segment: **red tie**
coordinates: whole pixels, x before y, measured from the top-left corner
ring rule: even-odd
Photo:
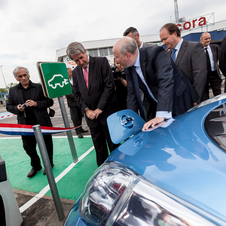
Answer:
[[[84,77],[87,88],[88,88],[88,74],[87,67],[85,67],[84,70]]]

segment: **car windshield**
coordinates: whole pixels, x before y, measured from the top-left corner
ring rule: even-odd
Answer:
[[[188,112],[195,110],[199,108],[207,105],[211,103],[213,103],[226,98],[226,94],[224,94],[226,93],[222,94],[207,100],[200,103],[188,110]]]
[[[226,151],[226,109],[226,102],[210,112],[206,118],[205,123],[205,128],[207,133],[213,141],[215,143],[219,146],[225,151]]]

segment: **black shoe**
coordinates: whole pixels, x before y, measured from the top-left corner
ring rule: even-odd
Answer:
[[[43,175],[46,175],[46,173],[44,169]],[[54,164],[52,163],[51,165],[53,169]]]
[[[83,138],[83,136],[80,132],[78,135],[77,133],[78,138]]]
[[[33,168],[31,170],[28,174],[27,177],[31,178],[34,177],[37,173],[39,171],[43,168],[42,167],[38,170],[37,170]]]
[[[81,133],[87,133],[88,131],[89,130],[84,130],[82,127]]]

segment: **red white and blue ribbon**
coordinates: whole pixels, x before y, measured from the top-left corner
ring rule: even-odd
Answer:
[[[0,133],[1,133],[9,135],[20,135],[27,136],[34,135],[33,125],[15,124],[0,123]],[[47,135],[59,133],[66,132],[77,128],[82,126],[66,128],[57,127],[53,127],[41,126],[41,130],[43,135]]]

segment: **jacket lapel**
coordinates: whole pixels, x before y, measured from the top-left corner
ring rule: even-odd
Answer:
[[[141,70],[143,74],[145,80],[146,82],[146,66],[147,62],[146,57],[146,51],[145,51],[141,49],[142,50],[138,50],[140,51],[140,64]]]
[[[35,96],[36,96],[37,89],[34,89],[33,85],[32,88],[31,86],[32,90],[31,95],[31,100],[35,100]],[[34,84],[30,81],[31,85],[32,85]]]
[[[187,41],[185,40],[183,40],[182,44],[179,51],[176,59],[175,64],[178,65],[181,59],[187,48]]]
[[[95,63],[94,59],[90,56],[89,57],[89,69],[88,84],[88,90],[90,90],[92,83],[92,81],[94,76],[95,70]]]

